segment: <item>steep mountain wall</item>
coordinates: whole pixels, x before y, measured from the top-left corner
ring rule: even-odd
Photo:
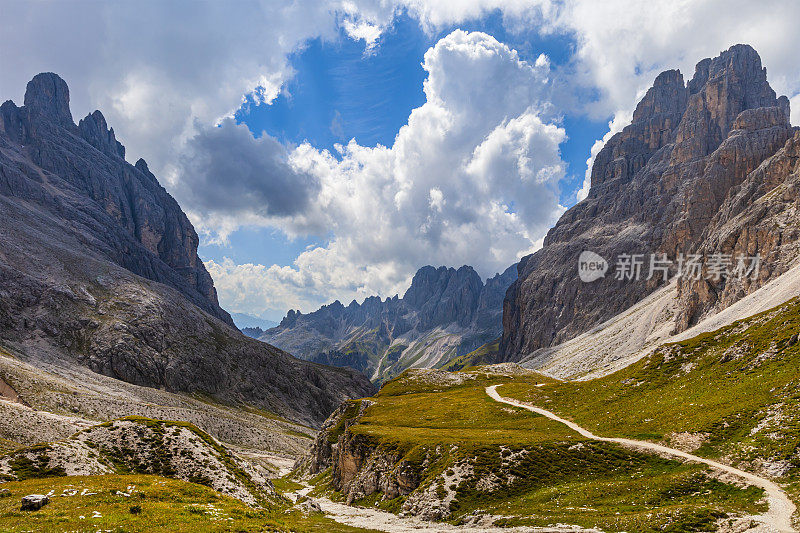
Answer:
[[[539,349],[564,342],[637,303],[664,283],[661,272],[648,279],[650,253],[666,254],[673,262],[669,276],[676,275],[680,254],[710,254],[719,232],[754,196],[741,193],[742,187],[764,191],[761,165],[781,152],[790,154],[787,142],[796,135],[789,122],[789,102],[785,96],[775,97],[757,52],[747,45],[736,45],[717,57],[698,62],[694,76],[686,85],[680,72],[673,70],[660,74],[634,111],[632,123],[609,140],[594,161],[589,197],[566,212],[547,236],[542,249],[519,262],[519,279],[510,288],[505,297],[501,351],[505,360],[519,360]],[[702,288],[703,280],[681,289],[683,306],[676,319],[676,329],[686,328],[698,319],[699,314],[713,306],[729,303],[769,281],[786,268],[774,266],[762,269],[757,279],[730,289],[722,299],[705,295],[718,289]],[[582,283],[578,275],[578,256],[587,249],[606,259],[609,269],[604,278]],[[615,262],[624,254],[643,254],[641,279],[616,279]],[[719,249],[747,252],[748,257],[767,249],[762,246],[729,244]],[[790,156],[786,155],[773,165],[782,178],[788,172]],[[794,240],[791,228],[779,233]]]
[[[320,424],[344,399],[369,395],[374,389],[367,379],[355,372],[300,361],[275,348],[249,338],[234,328],[229,315],[218,306],[213,282],[197,256],[197,235],[178,205],[158,183],[142,160],[132,167],[121,158],[124,151],[97,111],[75,126],[70,115],[67,84],[54,74],[39,74],[29,83],[23,108],[6,101],[0,108],[0,317],[0,343],[32,365],[48,365],[48,370],[70,377],[75,364],[132,384],[178,392],[206,395],[225,403],[252,405],[310,425]]]

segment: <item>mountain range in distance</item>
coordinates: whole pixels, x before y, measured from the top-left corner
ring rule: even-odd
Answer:
[[[278,322],[265,319],[246,313],[241,313],[231,312],[230,315],[236,326],[238,328],[244,333],[254,338],[258,336],[249,334],[248,330],[255,334],[257,330],[262,332],[278,325]]]
[[[383,300],[377,296],[366,298],[362,304],[352,301],[347,307],[337,301],[307,315],[291,310],[280,324],[264,332],[259,339],[308,360],[330,365],[348,367],[361,371],[376,383],[386,382],[410,367],[437,368],[499,338],[502,332],[502,303],[507,289],[516,278],[517,265],[513,265],[484,282],[471,266],[456,268],[426,266],[418,270],[403,297],[396,296]]]

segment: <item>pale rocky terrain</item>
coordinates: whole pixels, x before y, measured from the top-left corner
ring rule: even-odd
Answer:
[[[800,295],[800,265],[795,265],[789,270],[743,298],[718,312],[710,311],[695,325],[679,333],[675,332],[674,319],[678,305],[678,288],[675,282],[663,287],[632,307],[589,331],[561,344],[535,351],[520,362],[523,366],[559,379],[589,379],[611,373],[632,363],[651,353],[664,343],[681,341],[705,332],[713,331],[737,321],[772,308]]]
[[[6,481],[16,480],[26,470],[33,470],[42,475],[60,475],[75,476],[123,473],[156,474],[207,485],[222,493],[256,506],[275,493],[263,470],[239,459],[212,438],[190,425],[141,418],[117,420],[81,430],[67,439],[21,449],[0,458],[0,477]]]
[[[16,399],[6,396],[0,398],[0,435],[24,446],[67,438],[78,430],[101,422],[132,415],[164,420],[178,420],[190,422],[233,448],[243,451],[254,450],[275,454],[277,458],[293,458],[303,453],[315,432],[310,428],[278,417],[268,412],[223,405],[204,397],[178,394],[130,384],[94,373],[80,366],[70,367],[54,365],[35,367],[0,350],[0,377],[15,391]]]

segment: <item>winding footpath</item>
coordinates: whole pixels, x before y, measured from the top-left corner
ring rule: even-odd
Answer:
[[[773,530],[783,533],[798,533],[792,525],[792,516],[797,508],[783,490],[775,483],[769,480],[730,466],[658,444],[648,442],[622,438],[611,438],[598,436],[570,421],[566,420],[551,412],[517,400],[500,396],[496,389],[499,385],[486,386],[486,393],[495,401],[531,411],[563,424],[586,438],[599,441],[616,443],[633,448],[637,448],[694,462],[705,464],[719,471],[727,473],[742,479],[751,485],[761,488],[766,492],[769,509],[764,515],[749,517],[764,524]]]

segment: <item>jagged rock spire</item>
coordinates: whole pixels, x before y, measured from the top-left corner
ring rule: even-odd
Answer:
[[[62,126],[74,126],[69,104],[69,90],[65,81],[55,73],[49,72],[37,74],[27,85],[23,104],[32,115],[42,115]]]
[[[125,153],[125,149],[123,145],[117,141],[113,128],[108,128],[105,118],[98,109],[80,121],[78,126],[82,137],[99,150],[108,155],[118,156],[124,159]]]

